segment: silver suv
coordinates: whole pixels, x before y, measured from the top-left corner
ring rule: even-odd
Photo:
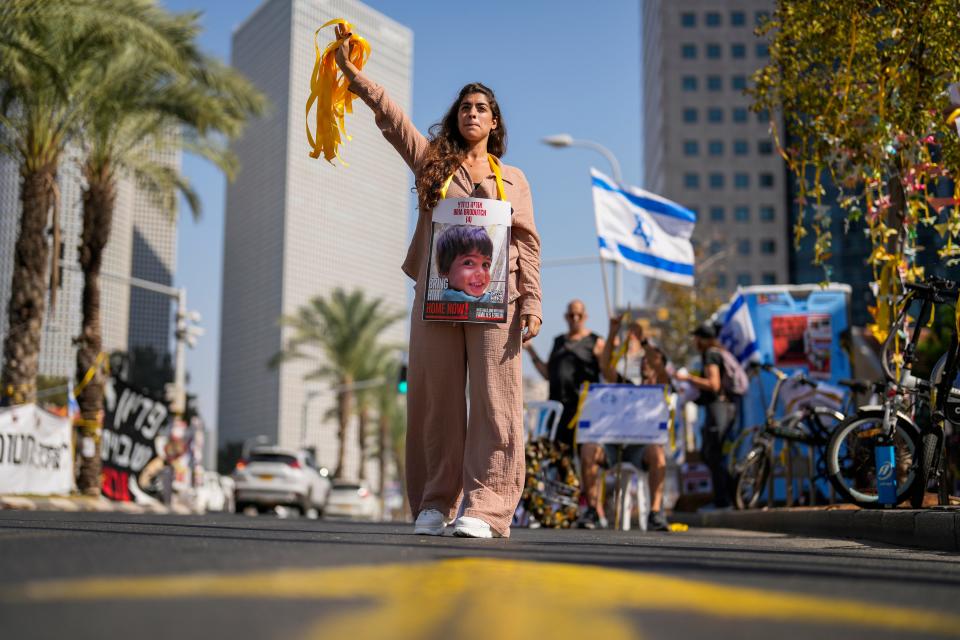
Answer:
[[[253,506],[261,510],[284,506],[297,508],[305,516],[312,508],[322,515],[329,496],[331,485],[326,468],[315,468],[311,457],[306,452],[270,446],[253,448],[247,458],[239,461],[232,475],[235,482],[235,503],[237,512],[243,512],[246,507]]]

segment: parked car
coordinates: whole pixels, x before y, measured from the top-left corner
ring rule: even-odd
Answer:
[[[329,516],[349,517],[354,519],[375,520],[379,518],[379,502],[377,498],[364,482],[334,481],[326,507],[325,514]]]
[[[326,507],[331,488],[327,470],[315,466],[311,457],[305,452],[271,446],[263,446],[252,449],[247,458],[238,462],[233,474],[235,485],[235,510],[242,513],[249,505],[263,511],[281,506],[297,508],[304,516],[313,508],[321,515]]]
[[[197,506],[201,511],[212,512],[235,512],[235,481],[227,476],[223,476],[214,471],[206,470],[203,474],[202,484],[197,489]]]

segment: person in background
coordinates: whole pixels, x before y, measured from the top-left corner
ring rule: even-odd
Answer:
[[[611,319],[605,347],[601,357],[601,367],[605,381],[614,383],[670,385],[671,379],[668,370],[668,359],[662,350],[644,337],[642,325],[635,320],[628,328],[625,370],[626,375],[617,372],[613,356],[614,352],[620,345],[619,333],[622,322],[620,317]],[[631,463],[636,469],[648,472],[650,508],[647,523],[647,531],[669,531],[669,524],[663,513],[663,495],[666,473],[666,459],[663,445],[625,445],[619,457],[622,462]],[[617,446],[584,443],[581,448],[581,466],[587,507],[578,521],[578,527],[591,529],[606,526],[606,520],[602,503],[599,498],[602,479],[601,468],[608,468],[618,462]]]
[[[564,317],[568,325],[568,331],[556,337],[547,362],[540,358],[529,341],[525,345],[537,370],[549,383],[549,399],[563,403],[563,410],[557,432],[556,440],[572,448],[575,430],[570,424],[577,410],[581,388],[584,382],[594,383],[599,381],[600,370],[599,357],[605,347],[604,340],[585,326],[588,316],[584,303],[576,299],[569,303]]]
[[[702,431],[702,441],[701,452],[704,463],[710,468],[714,490],[714,507],[718,509],[726,509],[731,507],[731,495],[732,481],[723,462],[722,444],[727,431],[733,423],[736,416],[736,405],[732,398],[727,397],[722,384],[723,359],[716,331],[712,324],[705,323],[692,332],[695,347],[701,356],[702,370],[701,375],[694,375],[684,371],[679,371],[674,374],[674,380],[691,383],[699,392],[695,402],[705,408],[705,418]]]

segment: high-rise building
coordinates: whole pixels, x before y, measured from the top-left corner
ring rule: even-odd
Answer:
[[[769,56],[766,42],[754,35],[754,27],[769,16],[774,6],[772,0],[643,0],[642,18],[643,118],[645,188],[689,207],[699,214],[693,238],[701,256],[698,266],[717,274],[719,289],[728,292],[740,285],[788,283],[787,184],[785,165],[776,152],[769,132],[769,114],[750,111],[751,98],[744,93],[753,72],[765,64]]]
[[[234,148],[242,165],[239,176],[227,189],[222,304],[218,438],[221,447],[262,435],[283,446],[314,446],[320,464],[333,465],[337,454],[336,421],[326,417],[336,398],[326,382],[304,381],[304,376],[324,363],[292,361],[272,370],[267,363],[280,350],[289,330],[277,324],[281,315],[292,313],[314,296],[330,294],[335,288],[362,289],[368,297],[383,298],[385,308],[404,311],[411,285],[399,269],[407,244],[411,178],[408,168],[378,130],[368,108],[357,99],[354,114],[346,117],[351,140],[340,149],[349,166],[311,159],[304,129],[304,109],[314,62],[314,31],[331,18],[344,17],[372,44],[372,55],[364,71],[385,87],[395,101],[408,112],[411,106],[413,35],[409,29],[353,0],[267,0],[234,31],[232,65],[249,78],[272,102],[271,114],[250,124]],[[347,438],[345,475],[352,476],[359,470],[353,431]],[[405,326],[398,322],[383,339],[396,343],[405,341]]]
[[[83,277],[79,270],[78,250],[83,226],[82,193],[84,183],[80,167],[81,156],[72,146],[65,153],[58,168],[59,216],[62,237],[61,258],[61,279],[56,298],[56,306],[51,308],[48,300],[41,342],[39,369],[41,375],[73,378],[76,368],[76,348],[73,341],[79,335],[81,326]],[[138,277],[170,286],[175,271],[176,219],[161,208],[131,177],[119,179],[117,196],[110,237],[104,254],[102,273],[125,277]],[[101,314],[103,349],[108,352],[129,351],[141,346],[153,347],[161,356],[168,354],[172,335],[170,299],[155,293],[132,290],[128,283],[104,276],[101,280]],[[14,250],[19,230],[19,169],[16,159],[0,156],[0,210],[17,214],[0,216],[0,335],[5,335],[8,321],[6,306],[10,297]],[[170,150],[157,157],[161,161],[179,168],[180,152]]]
[[[151,282],[172,287],[175,272],[177,249],[176,216],[159,210],[150,194],[134,188],[131,193],[132,229],[131,238],[132,259],[129,272],[131,276]],[[128,340],[131,350],[135,347],[149,347],[162,357],[170,353],[173,336],[172,299],[156,292],[135,287],[130,290],[129,335]],[[179,168],[181,157],[179,149],[169,147],[154,152],[156,162]]]

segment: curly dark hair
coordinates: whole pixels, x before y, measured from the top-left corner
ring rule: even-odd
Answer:
[[[465,158],[468,144],[459,131],[458,120],[458,111],[463,100],[467,95],[478,93],[485,95],[489,101],[492,114],[498,126],[490,132],[488,140],[488,153],[500,158],[505,154],[507,146],[507,129],[493,91],[481,83],[471,83],[464,86],[442,120],[429,128],[430,141],[425,160],[416,176],[415,184],[418,195],[419,211],[431,211],[440,200],[440,191],[445,180],[456,171]]]
[[[437,263],[438,271],[441,275],[449,273],[451,267],[456,257],[474,250],[488,258],[492,258],[493,252],[493,244],[486,230],[482,226],[466,225],[452,225],[442,232],[437,241]]]

